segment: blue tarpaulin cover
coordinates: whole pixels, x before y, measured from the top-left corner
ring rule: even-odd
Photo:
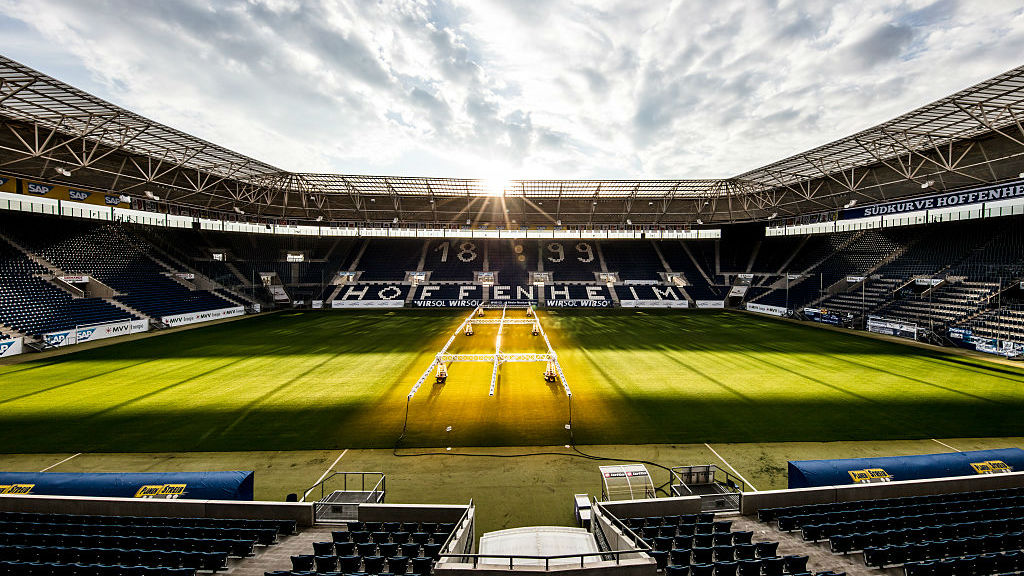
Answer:
[[[971,465],[999,460],[1009,466],[1012,471],[1024,471],[1024,450],[1017,448],[904,456],[869,458],[794,461],[788,462],[788,488],[797,488],[854,484],[850,471],[882,468],[895,481],[972,475],[980,473]]]
[[[254,499],[254,473],[250,471],[220,471],[216,472],[139,473],[102,473],[0,472],[0,486],[17,488],[6,488],[3,492],[39,495],[56,495],[110,497],[218,500],[237,500],[250,501]]]

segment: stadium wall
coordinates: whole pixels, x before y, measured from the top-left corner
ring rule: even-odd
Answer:
[[[314,524],[313,503],[293,503],[254,501],[182,500],[123,498],[105,498],[70,496],[4,495],[0,495],[0,511],[9,512],[57,513],[72,514],[130,516],[180,517],[265,519],[282,520],[295,520],[299,527],[308,527]]]
[[[760,509],[765,508],[842,502],[940,494],[959,492],[1024,487],[1024,471],[1000,474],[980,475],[866,484],[859,484],[743,493],[741,500],[741,514],[752,515]]]

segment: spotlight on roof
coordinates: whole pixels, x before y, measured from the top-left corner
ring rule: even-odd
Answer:
[[[245,213],[243,210],[236,206],[233,206],[233,209],[236,213],[244,215]]]
[[[697,219],[695,224],[702,225],[705,223],[701,220],[703,219]]]
[[[769,217],[769,219],[773,219],[777,217],[778,215],[778,213],[777,212],[773,212]]]
[[[1017,176],[1020,178],[1024,178],[1024,172],[1022,172]]]
[[[921,189],[926,189],[934,185],[935,184],[934,180],[928,180],[921,184]]]
[[[148,190],[144,192],[144,193],[147,198],[154,200],[160,200],[160,197],[152,192]]]
[[[55,168],[55,170],[59,175],[66,177],[71,177],[72,173],[68,170],[62,167],[59,166]]]
[[[467,224],[465,225],[470,225],[471,223],[471,219],[467,218],[465,223]]]
[[[393,223],[396,224],[399,222],[399,218],[398,217],[394,217],[393,219]]]
[[[316,221],[318,222],[322,222],[323,220],[323,216],[321,215],[319,216],[317,216]]]
[[[632,223],[631,219],[627,219],[626,222],[626,224],[632,226],[633,223]]]
[[[845,209],[852,208],[855,204],[856,206],[857,200],[855,199],[851,199],[850,201],[845,204],[844,204],[843,208],[847,208]]]
[[[557,220],[556,221],[556,226],[560,226],[562,225],[562,221],[559,219]]]

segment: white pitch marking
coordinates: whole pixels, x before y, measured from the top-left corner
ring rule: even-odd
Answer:
[[[936,439],[932,438],[931,440],[939,444],[956,452],[960,452],[962,451]]]
[[[349,449],[345,449],[336,459],[325,471],[318,479],[313,485],[314,487],[322,482],[326,477],[334,468],[337,464],[347,453]],[[306,497],[309,494],[304,494],[300,502],[304,502]]]
[[[78,456],[83,453],[77,453],[41,470],[39,472],[45,472]]]
[[[707,443],[703,444],[717,457],[731,470],[748,486],[755,492],[758,492],[758,489],[751,483],[746,479],[729,463],[716,451]]]

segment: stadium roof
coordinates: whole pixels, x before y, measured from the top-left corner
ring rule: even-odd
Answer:
[[[924,194],[960,186],[1004,180],[1024,171],[1024,65],[867,130],[731,178],[692,180],[518,180],[503,182],[467,179],[291,173],[139,116],[0,55],[0,171],[39,179],[196,207],[294,219],[322,218],[334,221],[376,221],[451,222],[480,211],[489,198],[500,197],[503,213],[521,214],[520,224],[556,219],[579,224],[690,224],[786,217],[835,209],[855,199],[863,203]],[[558,201],[557,213],[538,205],[546,198]],[[494,220],[501,216],[492,202],[492,213],[481,217]]]

